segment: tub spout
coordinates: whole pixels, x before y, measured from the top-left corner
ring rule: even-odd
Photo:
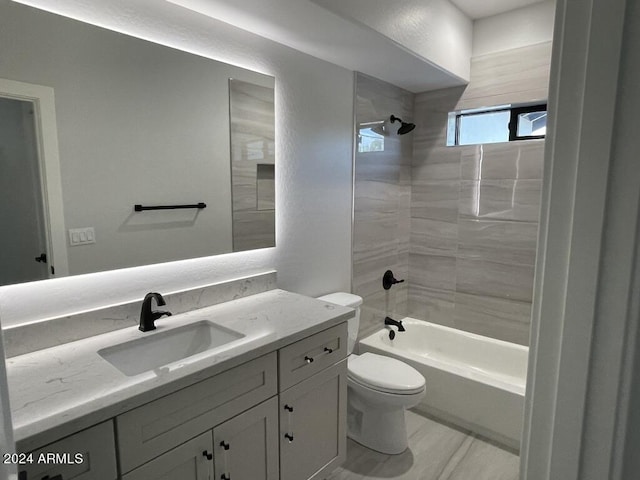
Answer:
[[[405,330],[404,325],[403,327],[402,321],[397,321],[387,316],[385,319],[384,324],[387,326],[395,326],[397,327],[399,332],[404,332]]]

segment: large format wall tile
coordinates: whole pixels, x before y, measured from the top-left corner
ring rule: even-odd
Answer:
[[[410,249],[411,253],[426,255],[433,255],[456,256],[458,245],[459,226],[457,222],[450,222],[438,220],[426,219],[415,217],[411,219],[410,238],[411,242]]]
[[[448,116],[452,111],[545,99],[547,95],[551,46],[550,42],[473,59],[470,85],[417,94],[412,103],[407,93],[364,75],[357,76],[357,122],[382,121],[392,113],[417,124],[410,136],[394,137],[395,126],[386,125],[385,151],[374,154],[355,154],[354,292],[365,296],[361,334],[378,329],[384,316],[406,312],[411,316],[505,340],[524,344],[528,342],[544,151],[544,140],[455,147],[446,147]],[[388,268],[409,281],[385,292],[380,289],[381,274]]]
[[[456,292],[455,297],[454,326],[463,330],[511,342],[528,345],[529,339],[531,308],[531,303],[501,298],[477,295],[460,292]]]
[[[541,180],[479,180],[475,181],[461,181],[459,208],[460,216],[464,218],[489,219],[495,219],[530,222],[538,222],[540,208]]]
[[[455,327],[455,292],[451,290],[441,290],[425,287],[410,281],[408,290],[409,294],[407,312],[408,310],[408,316],[451,327]]]
[[[530,303],[532,298],[534,266],[530,265],[520,265],[494,262],[469,258],[458,257],[456,267],[456,292],[515,300]]]
[[[435,147],[425,152],[416,148],[414,152],[414,159],[411,174],[412,182],[425,181],[431,182],[438,181],[454,181],[460,179],[460,169],[461,157],[463,153],[463,148],[455,147]]]
[[[530,140],[524,141],[496,144],[477,145],[462,147],[461,166],[461,180],[534,179],[541,180],[543,172],[544,140]]]
[[[456,222],[458,215],[458,204],[460,181],[441,181],[439,182],[414,182],[411,191],[411,217],[445,221],[452,222]]]
[[[410,239],[410,227],[412,135],[398,136],[396,132],[399,124],[390,124],[389,119],[392,114],[400,117],[406,121],[413,121],[413,94],[362,74],[356,74],[356,123],[375,122],[384,122],[384,151],[356,153],[355,162],[353,253],[353,272],[352,291],[363,297],[364,303],[361,311],[360,338],[382,327],[385,316],[407,316],[408,282],[403,283],[386,292],[382,287],[382,278],[385,271],[391,268],[397,278],[408,278],[408,262]]]
[[[535,262],[538,224],[534,222],[493,221],[460,219],[458,225],[458,247],[457,252],[460,257],[472,258],[504,263],[534,266]]]
[[[471,64],[471,81],[460,102],[458,108],[463,109],[545,100],[548,96],[551,49],[551,41],[539,44],[505,51],[497,53],[473,58]]]

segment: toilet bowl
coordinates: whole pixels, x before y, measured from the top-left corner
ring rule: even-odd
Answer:
[[[355,345],[359,326],[360,307],[363,298],[349,293],[335,293],[318,298],[329,303],[356,308],[356,316],[348,322],[348,352],[347,435],[355,441],[371,449],[388,454],[400,454],[407,448],[407,436],[405,416],[405,410],[418,404],[425,394],[425,379],[418,371],[400,360],[367,352],[361,355],[352,354]]]

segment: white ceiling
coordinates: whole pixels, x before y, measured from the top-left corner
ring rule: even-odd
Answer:
[[[474,20],[502,13],[533,4],[541,2],[545,0],[449,0],[454,4],[469,17]]]
[[[424,58],[411,49],[392,41],[388,37],[372,28],[342,17],[310,1],[300,0],[167,0],[165,1],[211,17],[351,70],[362,72],[414,92],[420,92],[465,84],[468,79],[452,73],[428,58]]]

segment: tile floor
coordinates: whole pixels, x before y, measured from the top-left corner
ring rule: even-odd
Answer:
[[[372,451],[348,439],[348,458],[344,465],[335,471],[327,480],[375,480],[379,479],[392,480],[518,480],[519,456],[473,434],[446,425],[413,411],[407,411],[407,424],[409,439],[409,448],[401,455],[386,455]]]

